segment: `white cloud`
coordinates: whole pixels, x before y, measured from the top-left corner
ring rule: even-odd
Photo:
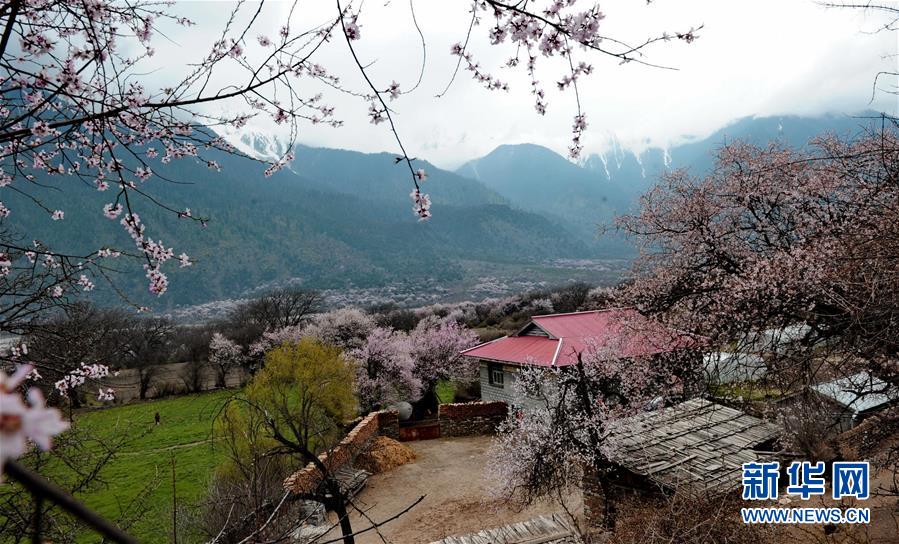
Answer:
[[[875,72],[896,67],[896,34],[872,32],[883,22],[876,14],[827,8],[808,0],[758,0],[750,2],[660,0],[649,5],[633,0],[610,0],[600,4],[606,16],[604,34],[636,43],[645,37],[705,24],[699,40],[689,45],[677,42],[655,44],[646,51],[648,61],[678,68],[667,70],[617,62],[594,54],[578,54],[595,65],[595,73],[581,86],[581,98],[590,125],[583,139],[587,153],[605,149],[613,137],[632,148],[675,143],[686,134],[702,136],[741,116],[789,113],[855,112],[869,107],[896,113],[896,97],[881,93],[869,104]],[[545,62],[541,73],[551,100],[546,117],[536,116],[524,71],[499,68],[515,49],[488,45],[485,28],[475,28],[472,50],[485,67],[514,86],[509,93],[485,91],[462,70],[446,97],[435,98],[451,77],[456,61],[449,54],[450,45],[464,39],[468,24],[467,0],[414,1],[418,21],[427,39],[427,65],[419,89],[393,102],[399,131],[409,152],[450,168],[504,143],[535,142],[565,153],[574,109],[572,97],[552,91],[563,67]],[[371,63],[370,74],[378,86],[386,88],[394,78],[407,90],[418,80],[422,52],[407,1],[385,2],[366,2],[360,20],[363,38],[355,44],[363,62]],[[384,125],[370,125],[365,114],[368,105],[348,96],[333,92],[326,96],[346,123],[345,128],[305,127],[298,138],[304,143],[369,151],[396,150],[392,135]],[[181,69],[170,60],[185,58],[185,52],[201,51],[218,36],[220,25],[233,3],[181,2],[175,9],[185,10],[201,24],[171,36],[175,44],[160,43],[157,57],[169,62],[159,77],[171,77]],[[340,39],[323,49],[318,60],[342,77],[346,86],[363,92],[365,88]],[[335,16],[332,2],[299,3],[290,24],[299,28]],[[259,31],[274,36],[287,17],[291,2],[277,2],[264,8]],[[275,126],[266,122],[254,126],[259,131],[278,132]]]

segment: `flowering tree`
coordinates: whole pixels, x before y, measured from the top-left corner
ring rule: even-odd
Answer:
[[[895,355],[899,350],[899,297],[894,287],[899,281],[899,191],[895,182],[899,168],[899,149],[894,125],[847,143],[833,138],[819,138],[807,152],[772,147],[763,149],[736,143],[721,150],[715,171],[698,180],[683,172],[674,172],[644,197],[641,213],[623,218],[621,225],[643,245],[636,280],[623,294],[642,309],[683,329],[706,335],[715,346],[729,344],[736,350],[767,351],[769,371],[783,389],[809,384],[824,368],[849,373],[864,367],[899,384]],[[759,334],[768,329],[785,334]]]
[[[368,410],[402,400],[413,400],[419,397],[421,389],[421,382],[414,374],[414,361],[410,352],[411,344],[406,334],[378,326],[370,333],[361,347],[351,351],[350,356],[356,361],[356,392],[363,409]]]
[[[622,219],[622,226],[643,245],[635,281],[623,294],[644,310],[683,329],[699,332],[733,352],[764,352],[768,384],[782,391],[804,391],[807,386],[834,377],[847,377],[864,370],[894,385],[899,384],[899,296],[895,287],[899,282],[899,151],[895,121],[883,119],[881,127],[847,143],[831,137],[818,138],[808,150],[798,151],[776,147],[758,148],[738,143],[722,148],[714,171],[699,180],[677,171],[644,197],[641,213]],[[822,425],[821,408],[808,401],[781,410],[786,433],[785,443],[813,459],[831,455],[826,440],[830,425]],[[891,445],[885,465],[899,475],[899,450]],[[898,429],[886,419],[878,428],[889,435]],[[880,392],[870,387],[858,391],[865,394]]]
[[[322,342],[350,351],[362,348],[368,337],[377,327],[373,317],[357,309],[343,308],[315,316],[306,327],[301,329],[302,335],[316,338]]]
[[[497,483],[498,493],[504,498],[528,504],[543,498],[558,498],[571,488],[579,486],[585,477],[597,479],[604,494],[604,522],[609,527],[614,527],[618,497],[612,484],[617,473],[607,438],[615,421],[643,410],[649,400],[679,395],[683,390],[679,367],[683,362],[678,354],[627,359],[615,358],[610,347],[598,348],[594,346],[579,355],[575,366],[525,369],[518,374],[514,390],[519,408],[511,413],[498,429],[498,439],[491,456],[490,471]]]
[[[122,310],[102,308],[81,302],[69,305],[52,317],[34,321],[32,332],[18,348],[20,360],[27,360],[35,368],[32,378],[34,384],[42,387],[53,401],[55,393],[67,401],[72,409],[80,407],[88,385],[100,400],[111,400],[112,392],[102,381],[110,374],[110,366],[115,366],[127,359],[130,342],[137,339],[129,335],[127,331],[136,326],[133,316]]]
[[[214,333],[210,342],[209,349],[209,361],[215,367],[217,374],[217,387],[225,387],[227,375],[229,371],[240,366],[244,359],[243,351],[241,347],[221,334],[219,333]]]
[[[441,320],[434,315],[422,320],[409,335],[412,346],[411,354],[415,362],[413,374],[422,384],[423,400],[429,409],[436,406],[436,386],[439,380],[454,379],[472,379],[477,373],[477,362],[460,355],[461,351],[475,345],[478,341],[477,335],[454,320],[448,319]]]
[[[284,327],[264,332],[259,339],[249,346],[248,353],[253,360],[254,369],[262,364],[266,353],[278,346],[287,343],[295,344],[306,338],[313,338],[329,345],[339,347],[349,354],[367,349],[368,337],[376,328],[375,318],[356,309],[345,308],[317,315],[297,325]],[[385,348],[391,351],[395,348]],[[406,389],[402,386],[400,392]]]

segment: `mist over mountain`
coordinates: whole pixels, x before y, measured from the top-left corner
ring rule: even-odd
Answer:
[[[137,303],[163,309],[241,296],[288,281],[315,288],[368,288],[407,282],[428,288],[490,282],[489,278],[510,271],[523,281],[539,279],[521,267],[553,263],[625,258],[634,255],[626,240],[616,236],[597,237],[597,225],[610,224],[616,215],[634,209],[638,198],[666,168],[687,167],[698,173],[710,167],[715,149],[736,137],[762,143],[773,139],[797,146],[823,131],[856,134],[864,121],[842,115],[816,118],[788,117],[742,119],[707,138],[665,150],[650,149],[638,154],[617,146],[578,165],[546,148],[534,145],[504,145],[450,173],[420,159],[415,164],[429,173],[422,190],[432,195],[434,218],[420,223],[411,211],[409,170],[389,153],[366,154],[353,151],[296,146],[296,161],[269,178],[263,177],[264,164],[214,150],[203,153],[205,159],[218,161],[222,171],[212,171],[202,161],[191,158],[151,164],[155,175],[146,184],[153,196],[173,209],[191,208],[194,215],[211,218],[206,228],[193,221],[181,220],[138,196],[135,204],[150,237],[191,256],[196,264],[186,269],[169,268],[171,291],[159,300],[147,293],[140,261],[121,259],[117,266],[125,273],[111,274],[117,286]],[[4,203],[13,211],[4,226],[50,244],[87,252],[106,245],[128,250],[133,244],[121,227],[102,216],[102,206],[114,198],[113,192],[98,192],[76,178],[53,176],[30,192],[48,208],[65,210],[64,223],[53,222],[47,213],[20,195],[10,193]],[[263,135],[245,134],[240,143],[244,152],[271,159],[284,151],[282,144]],[[555,282],[572,276],[564,269],[556,269]],[[98,296],[115,295],[99,281]],[[80,185],[73,190],[57,191],[64,184]]]
[[[656,182],[664,170],[685,168],[695,175],[700,175],[713,167],[715,154],[723,145],[738,140],[762,146],[772,142],[791,147],[805,148],[813,138],[829,132],[843,138],[854,138],[878,123],[879,113],[872,111],[864,111],[855,115],[833,114],[811,117],[791,115],[741,118],[702,139],[685,136],[686,142],[667,149],[651,147],[638,154],[622,147],[615,140],[607,153],[589,155],[583,162],[583,167],[599,174],[602,181],[610,182],[631,197],[641,194]]]
[[[465,163],[456,172],[480,181],[517,207],[552,217],[586,240],[601,251],[628,254],[627,242],[613,233],[597,239],[598,227],[612,225],[615,216],[636,209],[640,195],[656,183],[662,173],[669,169],[685,168],[695,175],[700,175],[713,167],[715,152],[728,142],[740,140],[759,145],[775,142],[794,147],[805,147],[812,138],[828,132],[847,138],[855,137],[874,122],[878,114],[874,112],[864,112],[856,116],[830,115],[815,117],[785,116],[744,118],[718,130],[707,138],[698,139],[667,149],[649,148],[639,153],[629,150],[613,140],[609,150],[601,154],[592,154],[578,165],[551,150],[534,144],[501,145],[485,156]]]

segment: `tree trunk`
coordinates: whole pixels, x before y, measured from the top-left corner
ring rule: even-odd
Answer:
[[[346,500],[340,488],[339,482],[333,476],[326,476],[326,486],[331,497],[330,506],[338,517],[343,538],[343,544],[355,544],[352,526],[346,507]]]
[[[602,522],[603,528],[610,531],[614,531],[618,512],[617,507],[618,498],[617,495],[617,490],[612,482],[606,477],[600,476],[599,482],[603,495],[604,514]]]
[[[338,515],[344,544],[355,544],[352,526],[348,516],[346,507],[343,503],[342,498],[338,498],[334,506],[334,512]]]

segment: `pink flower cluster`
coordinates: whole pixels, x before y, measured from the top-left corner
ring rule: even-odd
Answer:
[[[30,441],[43,450],[50,449],[53,437],[68,429],[68,423],[63,421],[58,410],[46,406],[43,395],[38,388],[27,388],[24,401],[22,395],[17,391],[34,370],[31,365],[20,365],[11,377],[0,371],[0,444],[0,471],[7,461],[15,459],[27,452]]]
[[[80,367],[70,372],[54,384],[56,389],[59,393],[64,395],[70,393],[68,392],[82,385],[88,380],[98,380],[109,376],[110,372],[109,367],[100,363],[89,364],[81,363]]]
[[[420,189],[416,188],[409,194],[413,202],[413,211],[418,215],[420,222],[431,217],[430,206],[431,208],[431,203],[429,195],[421,193]]]

